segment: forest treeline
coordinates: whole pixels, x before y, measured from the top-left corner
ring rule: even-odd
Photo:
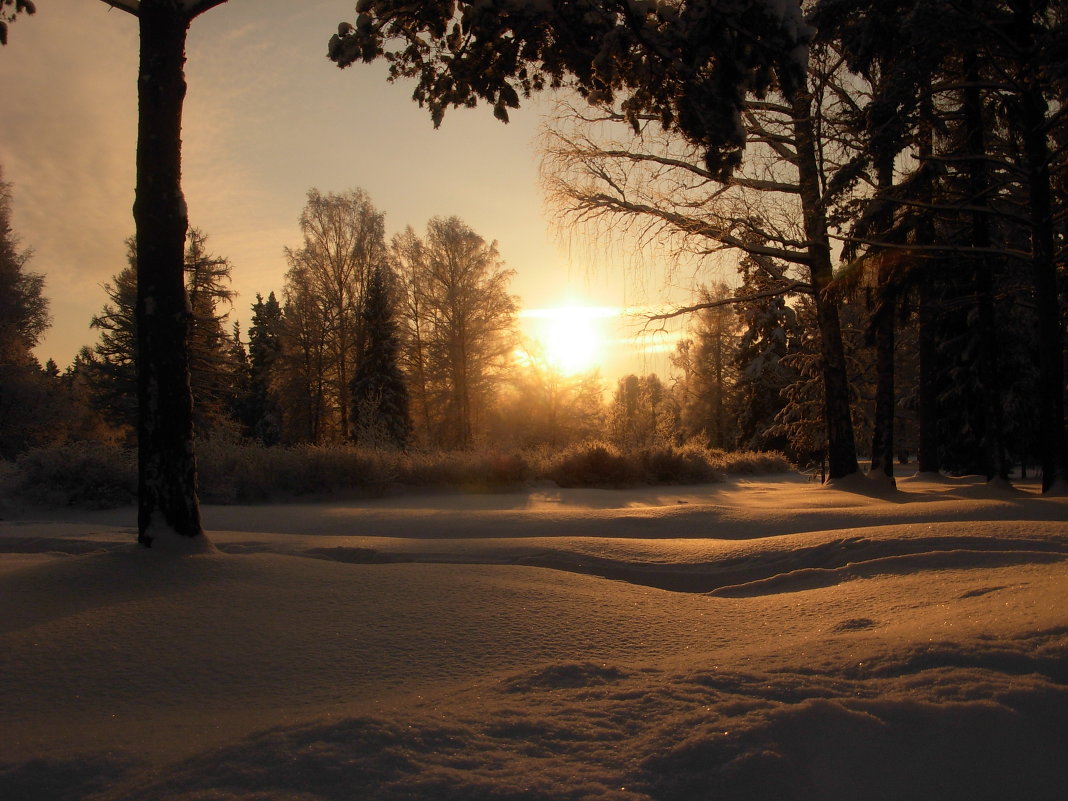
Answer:
[[[234,321],[230,260],[211,252],[207,233],[191,228],[186,249],[186,284],[192,315],[189,343],[195,426],[200,438],[286,446],[356,444],[375,449],[564,448],[578,442],[600,438],[625,451],[694,441],[717,449],[766,449],[788,440],[762,431],[774,422],[774,412],[765,412],[759,421],[734,396],[749,386],[748,397],[762,395],[774,378],[763,375],[776,361],[759,349],[742,350],[744,320],[729,309],[701,313],[693,338],[681,344],[674,359],[684,379],[670,382],[655,375],[623,377],[609,393],[597,371],[569,376],[550,365],[536,342],[524,341],[517,326],[518,299],[508,293],[510,276],[496,248],[455,217],[432,219],[420,235],[410,226],[387,241],[383,215],[362,190],[324,194],[311,189],[300,221],[304,242],[286,251],[289,268],[280,291],[256,295],[247,332]],[[28,450],[76,441],[131,445],[136,421],[135,341],[136,257],[132,241],[127,242],[127,265],[102,286],[102,309],[88,321],[99,334],[63,371],[51,360],[41,367],[31,351],[49,323],[43,277],[27,270],[28,253],[20,253],[10,225],[10,185],[4,184],[5,297],[17,299],[0,392],[0,454],[10,461]],[[714,348],[725,367],[711,372],[701,367]],[[734,420],[743,412],[751,422],[739,427]]]
[[[185,270],[195,317],[190,345],[198,430],[278,443],[351,442],[463,449],[488,441],[569,441],[593,431],[626,440],[632,428],[667,438],[701,437],[712,445],[782,448],[798,461],[826,460],[831,477],[854,473],[858,453],[871,456],[874,471],[891,475],[895,458],[915,450],[922,470],[950,470],[1006,479],[1013,464],[1041,464],[1045,490],[1068,475],[1065,429],[1066,187],[1068,55],[1063,47],[1068,21],[1063,4],[1015,0],[970,3],[824,0],[807,4],[794,50],[766,53],[735,75],[725,49],[709,64],[730,74],[728,116],[710,120],[710,85],[657,42],[689,46],[709,22],[703,4],[633,4],[642,22],[604,10],[616,38],[590,39],[599,73],[578,69],[588,53],[546,49],[568,8],[464,17],[469,46],[457,51],[456,26],[385,3],[364,3],[364,24],[339,28],[329,53],[339,66],[388,54],[399,74],[422,76],[418,91],[439,122],[446,107],[495,98],[499,118],[547,80],[531,76],[524,59],[539,59],[553,81],[570,74],[584,103],[562,104],[544,139],[544,170],[549,199],[572,230],[627,238],[631,245],[703,264],[736,262],[739,280],[707,285],[683,312],[692,315],[691,335],[675,354],[677,378],[626,377],[601,407],[594,378],[567,379],[515,364],[515,299],[508,295],[508,273],[494,247],[456,218],[432,219],[423,234],[408,230],[386,241],[382,215],[359,190],[341,195],[310,194],[283,288],[258,298],[247,337],[226,329],[221,310],[228,263],[207,254],[202,233],[190,237]],[[94,321],[102,336],[63,376],[49,364],[25,384],[66,381],[65,401],[99,414],[95,427],[123,431],[122,352],[108,353],[129,338],[120,274],[108,286],[109,302]],[[43,331],[40,279],[23,270],[24,256],[12,249],[15,283],[22,282],[22,347]],[[530,40],[528,55],[465,73],[466,60],[486,57],[512,27]],[[6,454],[33,445],[33,425],[16,428]],[[595,26],[602,17],[588,14],[573,24]],[[15,416],[30,405],[4,400]],[[121,394],[101,405],[104,386]],[[624,48],[631,29],[643,35]]]

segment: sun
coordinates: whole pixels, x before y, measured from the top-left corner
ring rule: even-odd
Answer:
[[[527,311],[526,316],[538,318],[536,337],[542,344],[546,360],[553,368],[566,375],[586,372],[599,366],[604,356],[605,339],[602,329],[604,319],[610,311],[600,307],[580,306],[561,306]]]

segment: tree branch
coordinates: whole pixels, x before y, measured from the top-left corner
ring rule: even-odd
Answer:
[[[799,280],[792,280],[785,285],[745,295],[741,295],[713,301],[704,302],[685,307],[681,307],[659,314],[645,315],[646,321],[651,322],[663,321],[703,310],[743,303],[759,299],[773,297],[794,292],[812,293],[812,286]]]
[[[140,4],[140,0],[101,0],[106,4],[112,7],[126,12],[134,16],[139,16]]]

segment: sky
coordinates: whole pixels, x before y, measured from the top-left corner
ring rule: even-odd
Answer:
[[[487,107],[450,112],[439,130],[410,98],[411,86],[387,83],[381,63],[339,70],[325,58],[326,43],[340,21],[353,16],[352,0],[232,0],[195,20],[189,34],[184,129],[184,188],[192,224],[208,233],[210,249],[233,263],[234,315],[246,328],[256,293],[281,292],[286,267],[284,248],[300,246],[298,219],[309,187],[326,192],[362,187],[386,216],[388,237],[409,225],[421,232],[431,217],[457,215],[486,240],[496,240],[507,267],[517,272],[511,288],[521,301],[523,331],[538,336],[555,316],[544,311],[566,305],[597,308],[590,322],[610,343],[602,352],[601,374],[610,380],[627,372],[669,371],[663,341],[654,341],[634,319],[604,313],[603,309],[637,309],[667,300],[686,301],[677,290],[667,290],[653,262],[637,277],[629,254],[555,229],[539,188],[536,140],[550,103],[546,97],[527,104],[502,126]],[[102,285],[125,266],[124,240],[131,235],[136,127],[137,20],[96,0],[42,0],[35,16],[16,21],[0,57],[5,112],[0,117],[0,162],[5,180],[14,184],[13,225],[22,245],[35,253],[28,269],[44,274],[54,323],[37,349],[38,358],[68,365],[79,348],[98,339],[87,323],[106,301]]]

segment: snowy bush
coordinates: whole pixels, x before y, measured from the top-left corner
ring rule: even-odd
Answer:
[[[647,481],[656,484],[696,484],[723,480],[723,475],[717,467],[710,459],[710,451],[692,443],[679,447],[667,446],[645,449],[639,453],[642,469]]]
[[[282,500],[304,496],[327,496],[343,494],[378,494],[397,477],[397,457],[386,451],[355,448],[315,446],[277,447],[207,440],[198,445],[198,463],[201,500],[212,503],[243,503]]]
[[[411,486],[450,486],[475,491],[497,490],[512,487],[534,477],[534,473],[527,459],[519,454],[494,451],[427,451],[405,454],[400,461],[398,481]]]
[[[730,474],[763,474],[793,471],[797,469],[781,451],[735,451],[729,452],[719,451],[713,462],[718,469]]]
[[[561,487],[622,487],[640,483],[641,471],[633,458],[628,458],[612,445],[605,443],[585,443],[565,449],[557,458],[550,468],[548,476]]]
[[[471,492],[490,492],[514,489],[531,480],[552,480],[562,487],[625,487],[643,484],[695,484],[722,480],[725,473],[771,473],[794,469],[780,452],[723,452],[693,442],[678,446],[667,445],[624,451],[606,442],[587,442],[556,450],[544,448],[522,453],[497,450],[467,451],[401,451],[350,446],[320,446],[270,447],[252,443],[210,439],[197,442],[200,500],[217,504],[280,502],[300,498],[322,499],[381,495],[396,483],[411,487],[449,487]],[[136,459],[133,451],[97,443],[76,443],[26,452],[15,464],[0,464],[0,496],[30,504],[105,508],[134,504],[136,497]]]
[[[137,482],[135,457],[132,451],[118,447],[89,442],[81,442],[28,451],[19,458],[16,464],[14,484],[16,494],[25,502],[37,505],[58,506],[77,506],[91,508],[109,508],[133,503],[136,497]]]

